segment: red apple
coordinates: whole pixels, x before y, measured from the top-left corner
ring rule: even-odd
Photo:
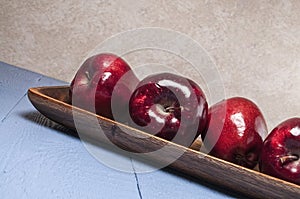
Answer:
[[[222,101],[210,107],[208,113],[209,123],[207,131],[201,135],[204,145],[210,155],[217,157],[236,164],[250,168],[254,168],[258,162],[260,154],[262,149],[264,136],[267,136],[267,129],[264,117],[258,107],[251,101],[242,97],[234,97],[223,101]]]
[[[122,112],[124,107],[128,106],[128,102],[135,86],[137,84],[138,80],[128,64],[121,58],[113,54],[104,53],[95,55],[87,59],[78,70],[70,85],[70,96],[74,105],[92,112],[113,119],[112,109],[111,104],[113,91],[114,93],[114,97],[118,98],[118,104],[117,111]],[[122,79],[122,83],[118,83],[125,74],[126,74],[126,79]]]
[[[142,80],[138,85],[131,98],[129,104],[129,111],[135,127],[157,136],[185,146],[190,146],[194,139],[207,127],[207,111],[208,107],[205,95],[199,86],[193,81],[184,77],[170,73],[160,73],[151,75]]]
[[[260,161],[260,171],[266,174],[289,181],[300,185],[300,130],[300,118],[292,118],[283,122],[273,129],[266,139],[265,139]]]

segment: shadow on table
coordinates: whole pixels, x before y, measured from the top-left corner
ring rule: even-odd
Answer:
[[[32,122],[42,126],[47,127],[53,129],[58,131],[56,132],[62,133],[71,137],[79,139],[78,133],[68,128],[53,121],[49,119],[37,111],[31,111],[29,112],[25,112],[21,113],[21,117],[22,117]]]
[[[58,133],[62,133],[69,136],[74,139],[80,139],[79,135],[74,131],[47,118],[37,111],[31,111],[29,112],[25,112],[21,114],[21,117],[25,118],[27,120],[42,126],[56,130]],[[190,181],[194,183],[197,183],[201,185],[209,188],[213,190],[227,195],[231,197],[238,198],[249,198],[245,196],[244,197],[241,193],[237,193],[231,190],[227,189],[226,188],[226,187],[217,186],[205,180],[201,180],[197,178],[190,176],[171,168],[167,167],[160,169],[170,174],[175,175]],[[92,144],[102,148],[103,149],[108,150],[112,153],[112,149],[109,145],[101,144],[97,143],[92,140],[90,140],[90,144]],[[128,157],[130,158],[134,158],[134,160],[143,162],[145,164],[149,164],[149,166],[157,167],[157,165],[151,161],[138,158],[134,157]],[[120,151],[118,149],[118,152],[113,150],[113,152],[118,153],[119,155]],[[125,152],[124,155],[126,155]]]

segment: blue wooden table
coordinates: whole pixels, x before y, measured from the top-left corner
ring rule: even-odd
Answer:
[[[0,177],[0,199],[14,198],[118,198],[234,198],[242,196],[225,189],[189,177],[169,169],[163,169],[147,173],[135,173],[133,168],[133,172],[122,172],[106,166],[94,158],[86,149],[79,139],[71,135],[70,130],[53,122],[42,115],[32,106],[27,97],[27,90],[31,87],[58,85],[67,85],[68,83],[56,80],[42,75],[0,62]]]

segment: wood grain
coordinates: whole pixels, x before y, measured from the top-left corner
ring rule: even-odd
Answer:
[[[219,185],[255,198],[283,198],[292,197],[297,198],[300,193],[300,186],[263,174],[257,171],[248,169],[199,152],[194,149],[184,147],[127,126],[81,109],[70,105],[67,86],[55,86],[53,87],[44,87],[32,88],[28,90],[28,97],[37,110],[50,119],[74,130],[80,125],[80,137],[97,143],[103,143],[110,144],[111,142],[123,149],[136,152],[138,158],[142,158],[141,162],[150,160],[157,166],[159,166],[167,161],[169,157],[183,153],[176,161],[169,165],[169,167],[193,177],[207,181]],[[164,149],[166,145],[172,146],[158,154],[152,153],[146,153],[144,152],[154,151],[158,149]],[[97,117],[98,124],[94,125],[91,121]],[[76,123],[75,125],[73,116],[76,111]],[[100,125],[104,133],[99,133],[99,125]],[[199,143],[196,143],[195,148],[199,147]]]

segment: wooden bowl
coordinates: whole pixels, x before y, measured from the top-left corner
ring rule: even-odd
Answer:
[[[167,161],[165,160],[177,154],[183,154],[168,166],[172,168],[193,177],[201,179],[217,185],[222,186],[254,198],[298,198],[300,195],[300,186],[289,182],[266,175],[254,170],[249,169],[211,156],[200,152],[196,150],[199,146],[199,141],[196,141],[191,148],[187,148],[146,133],[117,122],[73,106],[70,104],[68,92],[69,86],[52,86],[50,87],[29,88],[28,92],[28,96],[34,107],[46,117],[75,131],[77,126],[82,126],[80,132],[80,138],[88,139],[92,142],[108,144],[112,143],[123,149],[136,153],[138,157],[142,157],[154,163],[158,163],[158,167]],[[157,153],[148,153],[146,152],[164,149],[157,156]],[[97,119],[97,126],[90,121]],[[100,125],[104,133],[99,133],[99,125]],[[76,122],[75,124],[73,115],[76,111]],[[140,154],[147,154],[144,157]],[[171,147],[163,147],[167,145]]]

